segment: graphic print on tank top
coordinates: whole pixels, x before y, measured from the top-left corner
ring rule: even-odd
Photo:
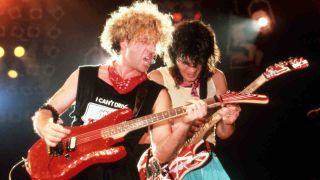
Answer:
[[[128,104],[123,104],[119,102],[115,102],[114,100],[110,100],[99,97],[95,97],[95,102],[89,102],[82,118],[84,125],[89,124],[87,123],[93,122],[100,119],[105,116],[119,109],[124,108],[128,108]]]

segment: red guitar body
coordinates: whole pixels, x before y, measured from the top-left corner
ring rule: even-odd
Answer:
[[[36,142],[29,150],[26,164],[26,168],[32,179],[69,179],[88,167],[94,164],[99,163],[115,162],[125,157],[127,153],[124,146],[111,147],[117,143],[122,142],[125,138],[112,139],[114,138],[105,138],[103,139],[101,135],[98,137],[100,129],[104,128],[111,125],[120,123],[133,117],[131,109],[121,109],[114,112],[91,124],[85,126],[73,127],[66,127],[72,131],[62,142],[63,148],[62,146],[63,153],[57,156],[49,155],[48,152],[48,148],[45,142],[41,139]],[[74,150],[67,150],[69,140],[76,137],[76,143]],[[95,138],[93,140],[89,138]]]

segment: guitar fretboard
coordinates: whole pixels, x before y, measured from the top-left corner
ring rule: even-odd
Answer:
[[[155,123],[169,119],[181,116],[185,114],[186,114],[185,108],[181,106],[170,110],[145,116],[127,121],[107,127],[102,129],[101,134],[103,138],[107,138],[119,134],[130,132],[141,128],[146,127]]]
[[[252,93],[257,89],[263,84],[269,80],[262,74],[258,77],[258,78],[251,83],[244,89],[240,92],[245,93]]]

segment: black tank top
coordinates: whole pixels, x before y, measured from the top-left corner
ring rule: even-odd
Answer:
[[[74,119],[72,125],[75,126],[86,124],[92,120],[97,120],[108,114],[121,108],[129,108],[133,110],[135,106],[137,98],[136,97],[138,92],[144,91],[140,111],[136,114],[136,118],[144,115],[151,114],[153,105],[159,93],[164,87],[152,81],[147,80],[138,85],[134,90],[126,94],[120,94],[110,85],[98,77],[99,66],[81,66],[79,69],[79,75],[77,91],[76,103],[74,107],[74,111],[70,114]],[[109,163],[101,165],[95,165],[87,169],[73,179],[140,179],[137,170],[137,164],[142,152],[149,147],[146,145],[139,145],[138,143],[142,135],[147,132],[147,128],[143,128],[129,133],[125,137],[125,141],[120,144],[126,146],[127,156],[123,159],[114,163]]]

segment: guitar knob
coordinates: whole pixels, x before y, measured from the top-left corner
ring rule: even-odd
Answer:
[[[71,155],[70,157],[70,154],[65,154],[65,156],[64,156],[67,160],[70,159]]]

